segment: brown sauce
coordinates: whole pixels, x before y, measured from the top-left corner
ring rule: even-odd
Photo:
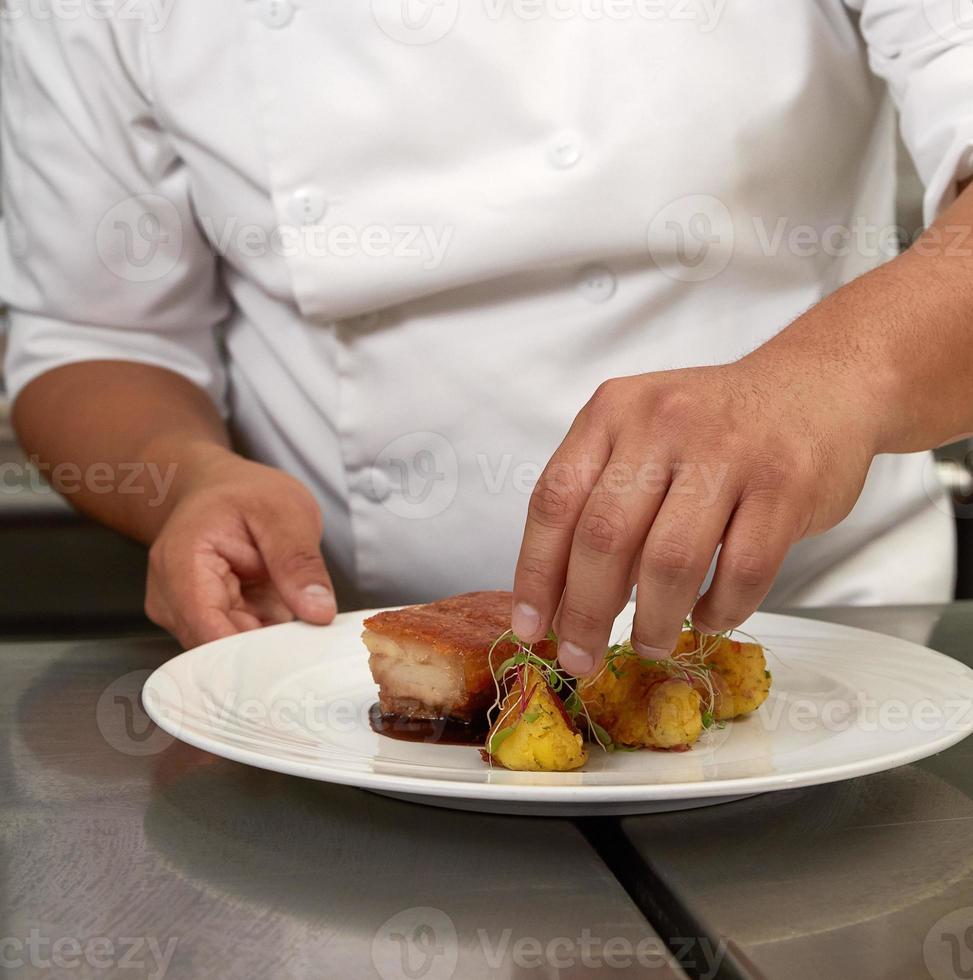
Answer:
[[[398,740],[446,745],[483,746],[486,738],[487,728],[484,723],[470,723],[448,718],[431,720],[413,719],[393,714],[383,714],[379,704],[375,702],[369,710],[369,719],[372,730],[377,733]]]

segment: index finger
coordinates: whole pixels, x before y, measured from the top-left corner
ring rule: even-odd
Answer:
[[[609,459],[611,448],[607,436],[602,433],[583,434],[573,427],[544,470],[531,496],[524,534],[515,574],[512,625],[514,633],[522,640],[534,642],[544,638],[550,630],[564,589],[569,557],[576,526],[591,492]]]

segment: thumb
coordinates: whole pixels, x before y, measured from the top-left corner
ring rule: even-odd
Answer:
[[[250,521],[252,533],[273,584],[288,607],[299,619],[317,625],[326,625],[334,619],[337,609],[333,585],[322,556],[320,545],[321,528],[319,514],[310,514],[303,508],[282,508],[266,523],[262,520]]]

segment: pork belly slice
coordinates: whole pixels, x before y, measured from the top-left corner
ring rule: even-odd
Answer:
[[[379,705],[383,714],[418,719],[450,718],[469,723],[481,720],[497,695],[488,656],[498,637],[509,629],[512,597],[510,591],[471,592],[435,602],[377,614],[365,620],[362,638],[370,653],[369,666],[379,689]],[[492,661],[498,666],[516,651],[513,643],[506,642],[496,647]],[[543,656],[542,649],[554,646],[545,642],[536,648]]]

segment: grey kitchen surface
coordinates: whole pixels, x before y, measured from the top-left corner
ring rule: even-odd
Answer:
[[[690,813],[624,818],[620,833],[596,828],[593,839],[664,935],[699,936],[720,962],[719,976],[818,980],[825,977],[966,980],[973,976],[973,740],[967,740],[928,760],[885,773],[830,785],[767,795]],[[914,639],[973,665],[973,603],[959,603],[946,607],[832,609],[815,611],[817,617]]]
[[[493,977],[685,977],[665,946],[575,824],[566,820],[522,819],[451,812],[393,801],[356,790],[287,777],[228,762],[174,741],[148,721],[139,704],[139,689],[151,670],[178,651],[169,640],[149,636],[76,642],[11,642],[0,644],[0,951],[5,975],[16,977],[319,978],[398,980]]]

